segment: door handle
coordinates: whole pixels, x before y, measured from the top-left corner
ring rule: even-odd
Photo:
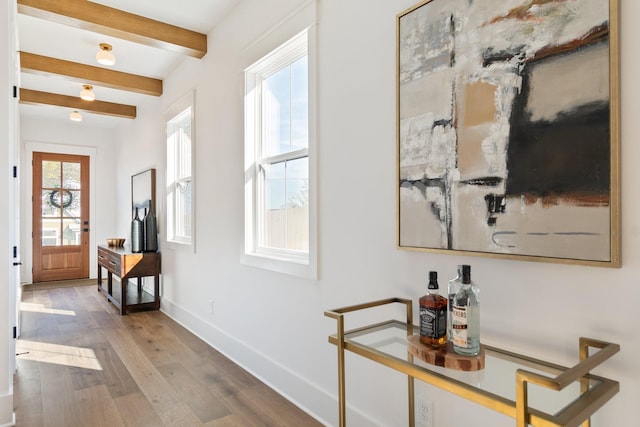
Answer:
[[[22,265],[22,262],[13,262],[13,266],[18,266]]]

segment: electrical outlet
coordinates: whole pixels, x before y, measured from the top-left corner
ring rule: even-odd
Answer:
[[[416,412],[415,417],[416,427],[433,427],[433,406],[432,401],[423,396],[418,396],[416,400],[416,405],[415,410]]]

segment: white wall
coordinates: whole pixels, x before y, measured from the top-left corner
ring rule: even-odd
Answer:
[[[132,197],[129,191],[116,192],[117,177],[120,173],[116,163],[117,142],[113,138],[113,129],[92,127],[73,122],[63,123],[56,121],[44,121],[27,116],[23,116],[20,123],[21,133],[21,151],[22,166],[21,170],[22,194],[21,205],[21,247],[23,263],[21,273],[22,283],[31,283],[32,275],[32,218],[31,214],[32,174],[31,160],[33,151],[52,152],[90,156],[91,160],[90,168],[91,182],[90,207],[90,241],[91,245],[89,274],[92,278],[97,276],[96,246],[98,243],[105,244],[108,237],[116,237],[117,210],[114,201]]]
[[[164,224],[164,150],[163,115],[169,105],[190,90],[196,89],[196,252],[163,246],[163,310],[331,426],[337,424],[336,349],[326,342],[336,324],[322,315],[325,309],[391,296],[417,298],[424,293],[427,270],[436,269],[445,277],[453,275],[456,264],[471,263],[476,282],[482,287],[482,341],[563,364],[576,363],[579,335],[620,343],[623,350],[596,372],[621,381],[621,392],[594,417],[594,426],[631,426],[638,420],[635,408],[640,390],[640,369],[637,364],[640,287],[639,167],[640,147],[635,140],[640,131],[640,122],[633,117],[640,112],[639,84],[640,63],[634,41],[640,39],[640,2],[622,0],[622,164],[623,268],[613,269],[407,252],[396,250],[395,55],[395,16],[413,4],[415,0],[322,0],[318,2],[318,173],[319,281],[303,280],[239,264],[243,235],[243,79],[240,55],[304,0],[245,0],[209,36],[209,51],[203,60],[187,59],[165,82],[165,95],[140,107],[138,119],[119,128],[114,139],[119,142],[118,167],[118,232],[124,235],[129,229],[128,191],[130,175],[150,167],[157,167],[159,219]],[[399,375],[356,357],[347,357],[347,385],[351,425],[403,425],[406,421],[405,380]],[[435,426],[453,427],[467,425],[513,426],[514,421],[430,387],[417,388],[435,402]],[[209,314],[209,300],[214,300],[215,314]]]

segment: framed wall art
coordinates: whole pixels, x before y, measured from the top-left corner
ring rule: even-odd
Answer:
[[[619,126],[619,67],[618,0],[428,0],[397,15],[397,98],[398,248],[407,249],[614,267],[620,267]]]

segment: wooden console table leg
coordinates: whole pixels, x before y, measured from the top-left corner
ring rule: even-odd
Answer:
[[[100,264],[101,263],[98,263],[97,270],[97,288],[98,292],[101,292],[102,280],[102,268]]]
[[[112,296],[112,273],[108,271],[107,276],[107,290],[109,295]]]
[[[160,305],[160,297],[159,293],[160,289],[159,274],[155,274],[154,277],[154,308],[159,311]]]
[[[121,277],[121,301],[120,314],[123,316],[127,314],[127,298],[128,278]]]

